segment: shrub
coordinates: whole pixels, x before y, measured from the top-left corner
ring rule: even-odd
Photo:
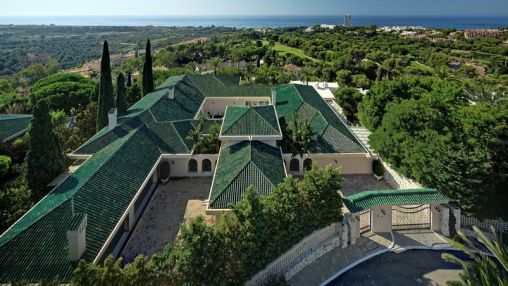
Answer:
[[[12,162],[11,158],[9,156],[1,155],[0,156],[0,179],[4,178],[9,172],[11,168]]]
[[[383,176],[384,172],[384,168],[380,160],[374,160],[373,163],[373,173],[378,176]]]

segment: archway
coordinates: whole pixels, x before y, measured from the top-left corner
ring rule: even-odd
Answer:
[[[294,158],[290,160],[290,168],[289,168],[291,172],[294,172],[299,173],[300,171],[300,161],[298,159]]]
[[[210,160],[208,159],[204,159],[202,162],[202,170],[203,172],[207,172],[210,173],[211,171],[212,165]]]
[[[160,164],[159,169],[159,177],[160,181],[162,184],[166,184],[169,180],[170,176],[170,165],[168,161],[164,161]]]
[[[309,158],[308,158],[304,160],[303,165],[303,169],[306,171],[310,170],[312,167],[312,160]]]
[[[198,169],[198,165],[196,160],[194,159],[190,159],[188,165],[188,172],[191,173],[197,173]]]

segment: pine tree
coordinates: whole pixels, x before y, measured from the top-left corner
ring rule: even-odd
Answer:
[[[152,61],[150,44],[150,40],[148,38],[146,46],[145,59],[145,60],[143,68],[143,80],[142,84],[143,92],[143,96],[147,95],[148,94],[154,90],[154,83],[153,76]]]
[[[29,137],[29,148],[26,159],[26,180],[28,185],[36,197],[39,198],[43,196],[46,185],[50,182],[65,169],[64,160],[63,148],[61,143],[53,130],[52,122],[47,101],[44,99],[38,101],[33,110],[33,116],[28,133]]]
[[[97,124],[97,131],[98,131],[108,125],[108,113],[110,109],[114,107],[114,94],[112,81],[109,50],[107,41],[104,41],[103,52],[101,62],[101,71],[99,93],[98,103]]]
[[[118,115],[123,115],[126,111],[128,107],[126,89],[125,82],[125,78],[123,74],[124,73],[119,73],[119,74],[117,78],[116,101],[116,105],[118,113]]]
[[[131,71],[128,71],[127,78],[127,87],[131,87],[132,85],[132,76]]]

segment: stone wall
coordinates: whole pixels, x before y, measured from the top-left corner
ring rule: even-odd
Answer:
[[[404,176],[404,175],[400,174],[388,165],[386,162],[382,161],[385,171],[384,176],[383,174],[384,180],[394,188],[399,189],[409,189],[422,188],[422,185],[415,181]]]
[[[348,247],[350,235],[350,223],[346,218],[341,221],[316,231],[304,238],[290,249],[273,261],[261,271],[252,277],[245,285],[266,285],[272,277],[278,277],[283,276],[287,280],[291,279],[297,273],[320,257],[337,247]]]

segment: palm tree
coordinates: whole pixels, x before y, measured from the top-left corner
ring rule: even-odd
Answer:
[[[508,251],[506,247],[501,244],[493,228],[491,229],[494,237],[493,241],[480,230],[476,227],[473,228],[478,240],[493,256],[490,256],[483,252],[468,238],[464,234],[460,232],[458,234],[460,238],[465,244],[454,241],[449,242],[453,247],[468,255],[473,261],[465,261],[451,254],[447,253],[443,254],[443,259],[450,262],[460,264],[463,268],[460,274],[461,281],[452,281],[451,285],[481,285],[488,286],[493,285],[504,286],[508,286]]]
[[[215,57],[211,59],[210,58],[210,63],[213,68],[214,72],[214,74],[217,74],[217,71],[219,67],[223,60],[221,59],[223,58]]]
[[[308,85],[308,83],[312,76],[312,70],[310,68],[306,67],[305,66],[302,70],[303,79],[304,79],[306,85]]]
[[[245,76],[246,76],[249,83],[251,83],[254,67],[254,66],[251,62],[247,62],[245,69]]]
[[[506,99],[506,91],[499,86],[486,83],[479,81],[474,82],[472,81],[468,81],[463,83],[463,89],[467,99],[475,103],[483,102],[487,102],[497,104]]]

